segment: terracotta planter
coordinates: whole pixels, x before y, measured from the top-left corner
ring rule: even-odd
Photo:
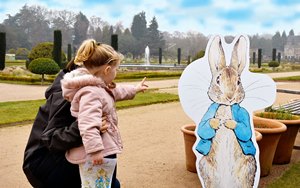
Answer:
[[[197,173],[196,168],[196,157],[192,149],[193,146],[196,141],[196,137],[194,132],[196,127],[195,124],[188,124],[181,127],[181,131],[183,132],[185,148],[186,164],[186,169],[191,172]],[[256,131],[255,132],[256,140],[258,141],[262,139],[262,134]]]
[[[259,141],[257,142],[259,147],[260,153],[259,157],[260,163],[261,173],[261,177],[263,177],[269,175],[277,146],[278,143],[281,135],[287,129],[285,125],[282,123],[274,120],[262,118],[254,116],[253,117],[253,121],[255,130],[261,133],[263,138]]]
[[[280,122],[286,125],[287,129],[281,136],[276,149],[273,161],[273,164],[287,164],[290,162],[292,154],[292,152],[296,138],[297,135],[300,127],[300,119],[297,119],[296,121],[296,116],[294,116],[295,118],[295,120],[285,120],[273,119]],[[272,114],[269,112],[263,112],[266,114]],[[254,114],[257,116],[258,113]]]
[[[192,149],[193,146],[196,141],[196,137],[194,133],[196,127],[195,124],[188,124],[181,127],[181,131],[183,132],[185,148],[186,164],[186,168],[188,171],[196,173],[196,157]]]

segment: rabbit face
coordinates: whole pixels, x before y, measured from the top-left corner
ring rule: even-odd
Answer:
[[[226,66],[225,56],[221,42],[220,37],[216,36],[213,40],[210,47],[208,52],[209,54],[208,58],[210,67],[212,74],[212,78],[208,92],[208,95],[211,100],[217,103],[227,105],[231,105],[235,103],[240,103],[244,99],[245,95],[244,89],[243,89],[240,75],[245,66],[246,62],[246,54],[244,50],[246,46],[246,40],[243,36],[239,38],[236,43],[232,52],[231,61],[229,66]]]
[[[240,103],[244,98],[245,94],[242,86],[240,77],[237,71],[231,67],[226,67],[220,71],[217,75],[213,76],[210,87],[209,86],[208,94],[211,100],[217,103],[227,105],[231,105],[235,103]]]

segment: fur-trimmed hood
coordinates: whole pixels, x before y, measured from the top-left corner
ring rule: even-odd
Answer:
[[[61,80],[61,84],[64,98],[69,101],[71,101],[78,90],[86,86],[99,86],[104,88],[107,87],[103,79],[96,77],[89,73],[89,71],[85,68],[79,68],[77,69],[65,74],[64,78]]]

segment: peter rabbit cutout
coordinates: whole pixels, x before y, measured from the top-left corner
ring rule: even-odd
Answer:
[[[266,75],[249,72],[249,40],[247,36],[242,35],[236,37],[230,44],[226,43],[224,37],[218,36],[211,37],[207,46],[204,57],[193,62],[184,70],[179,81],[178,88],[181,105],[189,117],[195,122],[196,126],[195,134],[197,139],[193,147],[193,150],[197,158],[196,163],[197,173],[203,187],[211,188],[212,187],[257,187],[260,175],[259,154],[259,149],[256,141],[252,118],[253,111],[264,108],[273,104],[276,96],[276,86],[273,80]]]

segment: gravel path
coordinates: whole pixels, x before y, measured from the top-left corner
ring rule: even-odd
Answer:
[[[199,179],[195,173],[188,172],[185,168],[185,158],[183,144],[183,138],[179,127],[192,122],[183,112],[179,102],[164,104],[159,104],[122,110],[118,110],[119,122],[124,145],[124,152],[118,158],[118,177],[120,180],[123,188],[137,188],[144,187],[148,188],[155,187],[180,187],[178,188],[200,187]],[[23,188],[30,187],[21,168],[23,157],[23,152],[31,129],[31,125],[0,128],[0,187],[7,188]],[[37,99],[43,98],[46,86],[26,86],[6,84],[0,84],[1,93],[0,94],[0,101],[13,101]],[[279,177],[290,165],[274,165],[270,175],[260,180],[260,188],[275,178]],[[167,80],[163,81],[152,81],[147,84],[152,88],[158,88],[171,90],[175,93],[178,80]],[[280,87],[289,89],[291,87],[300,91],[300,83],[279,83]],[[286,93],[277,97],[277,103],[289,100],[298,96],[293,95],[287,97]],[[292,163],[300,161],[300,150],[293,150]],[[299,134],[295,145],[300,145]]]

